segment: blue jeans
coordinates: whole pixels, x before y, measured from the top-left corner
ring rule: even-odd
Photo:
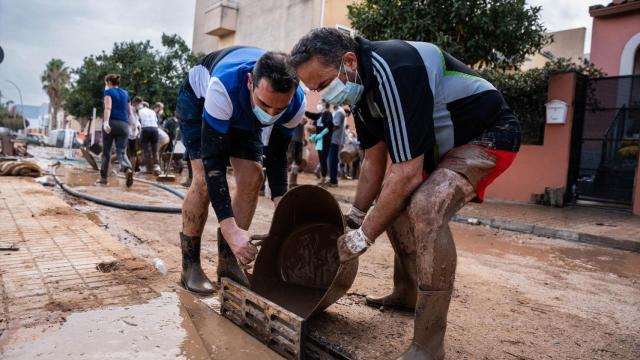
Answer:
[[[328,158],[330,174],[330,184],[338,184],[338,177],[337,179],[338,171],[339,155],[340,145],[331,143],[329,150]]]

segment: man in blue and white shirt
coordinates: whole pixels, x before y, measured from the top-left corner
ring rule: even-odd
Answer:
[[[191,69],[180,90],[177,101],[176,116],[180,122],[181,133],[193,168],[193,180],[183,205],[183,228],[181,234],[183,261],[182,283],[187,289],[205,294],[214,291],[211,283],[202,271],[199,260],[200,239],[207,216],[208,202],[212,204],[220,225],[218,232],[218,277],[229,277],[246,285],[247,279],[238,263],[244,267],[254,260],[258,250],[250,243],[250,236],[247,232],[257,205],[259,189],[263,181],[262,158],[266,155],[265,164],[273,201],[276,206],[287,189],[287,166],[286,151],[294,129],[302,121],[306,105],[303,91],[292,68],[287,63],[288,57],[285,53],[269,52],[255,47],[233,47],[211,53]],[[233,168],[237,189],[232,202],[226,178],[226,169],[229,163]],[[268,132],[269,136],[262,137],[263,132]]]

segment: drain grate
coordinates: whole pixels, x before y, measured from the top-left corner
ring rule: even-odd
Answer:
[[[294,314],[274,303],[241,286],[227,278],[222,278],[221,311],[222,315],[229,319],[259,340],[287,359],[302,359],[302,341],[304,334],[305,323],[303,318]]]

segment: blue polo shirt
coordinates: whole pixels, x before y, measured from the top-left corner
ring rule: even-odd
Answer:
[[[232,51],[217,63],[210,73],[210,78],[205,96],[205,101],[203,117],[210,126],[219,132],[225,134],[232,128],[250,131],[264,127],[258,120],[253,112],[250,97],[250,90],[247,85],[248,74],[252,71],[258,59],[266,52],[262,49],[247,47]],[[306,104],[303,89],[298,86],[288,107],[274,125],[274,128],[288,136],[292,135],[294,129],[303,119]]]

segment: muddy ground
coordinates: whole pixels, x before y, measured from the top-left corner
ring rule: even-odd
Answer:
[[[469,225],[451,223],[458,252],[458,264],[455,289],[449,314],[446,347],[447,359],[640,359],[640,254],[626,252]],[[383,235],[361,259],[358,277],[347,295],[309,323],[313,334],[325,339],[353,358],[364,359],[388,359],[398,355],[412,341],[412,314],[370,308],[364,305],[365,294],[383,294],[392,287],[393,252],[387,238]],[[178,235],[181,224],[181,215],[125,211],[101,206],[74,198],[55,189],[67,202],[132,250],[135,255],[150,262],[156,258],[162,259],[168,267],[168,274],[154,284],[154,289],[172,291],[178,288],[181,261]],[[139,203],[180,205],[180,200],[161,190],[137,183],[127,191],[120,180],[112,178],[110,186],[102,187],[94,186],[95,172],[67,175],[67,181],[82,191],[112,199]],[[210,214],[203,241],[204,269],[214,280],[216,262],[215,217]],[[267,233],[273,211],[273,204],[262,196],[250,231],[257,233]],[[215,326],[206,331],[221,331]],[[175,184],[176,189],[186,190]]]

